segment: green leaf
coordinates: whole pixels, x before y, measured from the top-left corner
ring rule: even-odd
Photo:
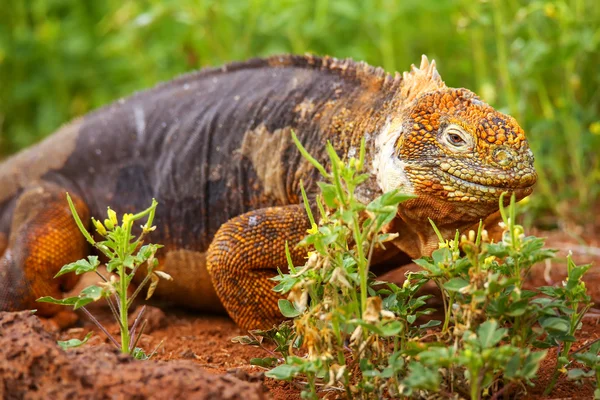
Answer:
[[[79,299],[80,298],[76,296],[74,297],[70,297],[62,299],[56,299],[50,296],[46,296],[40,298],[36,300],[38,302],[42,302],[55,304],[64,305],[74,305]]]
[[[318,186],[320,187],[322,195],[322,199],[329,208],[334,209],[337,204],[337,194],[336,190],[335,185],[322,182],[318,182]]]
[[[551,318],[546,318],[541,321],[540,320],[540,324],[545,331],[554,336],[561,334],[567,334],[570,330],[570,322],[565,319],[557,317],[549,317]]]
[[[393,321],[391,322],[386,324],[380,327],[384,337],[387,337],[396,335],[401,332],[403,327],[402,324],[398,321]]]
[[[510,359],[506,365],[506,367],[504,370],[504,377],[511,379],[515,378],[518,375],[519,371],[519,367],[521,363],[521,354],[517,352]]]
[[[298,277],[299,278],[294,278],[289,275],[284,275],[284,277],[280,279],[280,283],[275,286],[272,290],[279,293],[285,293],[289,292],[296,283],[302,280],[302,278]]]
[[[99,264],[98,257],[96,256],[89,256],[88,260],[82,259],[64,266],[61,269],[53,278],[56,278],[67,273],[74,272],[78,275],[91,271],[95,271]]]
[[[513,303],[509,306],[508,311],[504,314],[511,316],[519,316],[523,315],[527,311],[529,304],[529,303],[528,299],[524,299]]]
[[[271,368],[276,364],[278,359],[274,357],[267,357],[263,358],[254,358],[250,359],[250,364],[260,366],[266,368]]]
[[[391,191],[387,192],[370,202],[367,206],[367,210],[374,213],[386,213],[390,211],[390,207],[395,210],[398,204],[405,201],[416,197],[415,195],[402,193],[399,189],[396,189]]]
[[[497,257],[501,259],[503,259],[509,255],[509,250],[504,243],[500,242],[501,243],[491,243],[486,246],[486,249],[489,255],[492,255]]]
[[[354,210],[346,210],[341,213],[341,218],[343,222],[349,225],[353,223],[353,219],[355,215],[355,214]]]
[[[433,367],[447,367],[451,365],[451,363],[455,361],[455,350],[453,347],[439,346],[432,346],[426,350],[419,353],[417,357],[419,361],[425,365]]]
[[[64,341],[57,341],[57,344],[64,350],[71,348],[79,347],[87,342],[91,336],[92,336],[93,332],[89,332],[84,338],[83,340],[76,339],[72,339]]]
[[[542,351],[539,351],[531,353],[527,356],[521,371],[521,376],[525,378],[531,379],[535,378],[541,362],[547,355],[547,351],[546,350]]]
[[[419,329],[425,329],[435,327],[440,325],[442,321],[438,320],[429,320],[428,322],[419,326]]]
[[[117,270],[121,267],[122,263],[120,259],[112,259],[114,260],[110,260],[106,265],[107,271],[110,272]]]
[[[451,255],[451,251],[446,247],[444,248],[438,249],[434,251],[433,250],[432,257],[434,264],[438,265],[439,264],[443,264],[452,259]]]
[[[422,268],[436,276],[440,275],[442,271],[441,270],[437,265],[430,262],[426,259],[424,258],[421,258],[413,260],[413,262]]]
[[[454,278],[453,278],[448,281],[443,285],[445,289],[451,292],[455,292],[459,291],[469,285],[469,283],[466,279],[458,277]]]
[[[130,268],[130,269],[134,268],[136,259],[132,256],[131,255],[127,255],[125,258],[124,262],[123,260],[123,264],[126,268]]]
[[[573,354],[572,357],[576,360],[582,363],[591,368],[596,367],[600,360],[600,358],[596,352],[592,352],[591,351],[581,354]]]
[[[385,193],[374,200],[368,205],[366,209],[376,215],[375,219],[376,221],[375,230],[379,230],[383,226],[390,222],[395,217],[397,213],[399,203],[415,197],[415,196],[402,193],[398,190],[394,190],[389,192]]]
[[[137,260],[141,263],[145,262],[151,255],[155,253],[156,249],[155,246],[151,245],[143,245],[139,250],[136,255]]]
[[[90,286],[82,290],[80,294],[80,297],[84,297],[89,298],[95,301],[101,299],[103,296],[104,298],[106,294],[103,289],[103,288],[93,285]]]
[[[481,324],[477,330],[478,340],[480,344],[483,349],[492,347],[499,343],[502,339],[506,333],[506,329],[502,328],[498,329],[498,325],[497,321],[493,320],[489,320]]]
[[[74,310],[78,309],[87,305],[88,304],[93,302],[94,300],[91,298],[79,298],[75,304],[74,305]]]
[[[565,288],[568,292],[572,290],[580,283],[583,276],[589,269],[591,266],[591,264],[588,264],[580,266],[576,266],[569,256],[568,261],[568,268],[569,272],[568,275],[567,284]]]
[[[313,158],[301,143],[295,133],[293,129],[291,132],[292,138],[299,151],[302,155],[305,158],[318,170],[323,177],[329,177],[329,175],[326,171],[324,167],[314,158]]]
[[[98,300],[104,297],[109,296],[109,292],[105,291],[103,288],[93,285],[82,290],[79,295],[77,300],[74,305],[74,309],[80,308],[90,303]]]
[[[259,346],[260,342],[254,338],[246,335],[244,336],[238,336],[231,339],[231,341],[235,343],[239,343],[243,345],[250,345]]]
[[[78,214],[75,206],[68,192],[67,191],[66,195],[69,207],[72,214],[75,220],[77,226],[82,234],[90,244],[94,245],[95,243],[94,239],[92,237],[82,222]]]
[[[137,347],[132,351],[131,355],[134,359],[144,361],[149,359],[150,358],[141,348]]]
[[[428,368],[418,362],[411,362],[409,369],[409,373],[402,382],[404,384],[414,389],[432,390],[435,391],[438,389],[440,382],[440,375],[436,368]]]
[[[281,312],[285,317],[290,318],[294,318],[300,315],[301,313],[300,311],[296,309],[292,303],[288,300],[284,299],[279,299],[278,301],[278,305]]]
[[[573,380],[578,380],[583,378],[588,377],[594,376],[595,372],[591,370],[586,372],[582,369],[572,369],[568,371],[568,376],[567,374],[568,379]]]
[[[269,371],[265,372],[265,376],[270,378],[282,380],[288,380],[293,378],[299,371],[299,368],[300,367],[286,364],[282,364]]]

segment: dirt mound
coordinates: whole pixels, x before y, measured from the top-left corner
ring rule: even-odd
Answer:
[[[128,356],[122,355],[113,347],[103,345],[63,351],[56,343],[55,338],[44,330],[38,318],[28,312],[10,313],[0,311],[0,399],[42,398],[63,399],[69,398],[88,399],[144,399],[148,398],[223,399],[266,399],[262,384],[246,382],[229,375],[217,375],[207,372],[192,361],[180,360],[167,362],[159,361],[137,361]]]

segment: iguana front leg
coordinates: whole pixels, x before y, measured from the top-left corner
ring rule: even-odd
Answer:
[[[61,297],[63,291],[71,289],[76,282],[75,274],[68,274],[58,279],[52,279],[63,265],[84,257],[89,249],[85,240],[78,230],[68,206],[63,188],[52,184],[41,184],[28,189],[19,196],[13,213],[10,231],[6,248],[0,257],[0,310],[7,311],[29,309],[37,309],[40,316],[48,317],[60,314],[66,317],[62,306],[46,303],[36,303],[36,299],[43,296]],[[75,195],[73,199],[82,221],[89,219],[87,206]],[[57,325],[63,325],[69,322],[57,320]]]
[[[217,294],[223,305],[233,320],[243,329],[269,328],[283,319],[278,307],[277,302],[280,296],[272,290],[276,283],[269,279],[277,275],[277,268],[287,272],[287,263],[285,253],[285,242],[289,242],[289,247],[294,264],[301,264],[306,251],[295,246],[306,234],[309,224],[302,205],[291,205],[260,209],[243,214],[230,220],[221,226],[209,247],[207,267]]]

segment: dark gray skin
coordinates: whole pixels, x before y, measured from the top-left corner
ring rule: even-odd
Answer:
[[[287,199],[264,194],[252,161],[240,151],[246,133],[263,126],[269,134],[281,129],[294,130],[312,154],[322,159],[327,136],[313,116],[329,101],[327,113],[331,119],[340,110],[353,105],[348,101],[364,90],[359,79],[351,79],[328,69],[307,69],[304,57],[284,58],[283,63],[299,63],[294,67],[269,67],[269,60],[256,60],[191,74],[111,104],[83,117],[79,127],[57,141],[51,138],[28,150],[35,152],[38,164],[50,163],[47,159],[66,158],[58,168],[49,168],[0,198],[1,232],[8,235],[12,212],[17,198],[27,186],[39,181],[56,183],[67,191],[80,195],[94,215],[104,215],[108,206],[120,213],[144,209],[154,197],[160,204],[156,217],[157,232],[153,236],[154,241],[174,244],[198,250],[206,250],[219,227],[230,218],[255,209],[271,206],[298,203],[299,179],[311,180],[314,170],[304,177],[296,174],[303,161],[290,140],[282,154],[283,182]],[[25,168],[29,161],[18,155],[0,164],[0,182],[13,179],[9,171],[13,168]],[[296,108],[309,98],[315,106],[311,111],[301,111]],[[74,149],[62,155],[64,146]],[[278,154],[263,154],[265,160]]]

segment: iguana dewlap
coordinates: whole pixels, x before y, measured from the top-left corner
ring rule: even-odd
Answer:
[[[493,109],[469,90],[446,87],[432,63],[424,57],[420,68],[407,73],[391,75],[360,62],[308,56],[283,56],[237,63],[192,73],[114,103],[74,121],[40,143],[0,163],[0,310],[37,308],[40,315],[53,315],[60,307],[33,301],[48,294],[56,297],[75,283],[73,275],[57,281],[51,277],[65,264],[85,256],[90,250],[72,220],[65,197],[67,190],[75,199],[80,215],[103,217],[108,205],[120,214],[145,209],[153,197],[159,201],[151,242],[165,244],[159,263],[175,280],[159,284],[156,296],[187,307],[211,310],[225,309],[242,328],[268,327],[281,318],[277,306],[278,295],[271,290],[277,267],[286,268],[284,242],[297,243],[309,228],[300,197],[301,178],[310,194],[316,193],[317,173],[291,143],[292,129],[314,156],[326,164],[325,144],[329,139],[342,157],[355,156],[362,137],[366,138],[368,163],[373,176],[360,189],[360,196],[366,202],[395,187],[419,196],[399,206],[397,219],[389,226],[400,234],[392,246],[378,257],[374,270],[381,270],[433,251],[438,242],[427,218],[431,218],[446,236],[453,236],[456,229],[463,230],[496,211],[501,192],[514,192],[519,200],[531,192],[536,179],[532,155],[523,132],[514,119]],[[303,264],[304,250],[290,246],[295,264]]]

